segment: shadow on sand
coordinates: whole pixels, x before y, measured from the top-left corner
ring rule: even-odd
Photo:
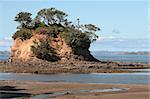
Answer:
[[[24,90],[26,89],[18,89],[14,86],[0,86],[0,98],[2,99],[11,98],[24,97],[28,97],[32,94],[21,92],[18,91]]]

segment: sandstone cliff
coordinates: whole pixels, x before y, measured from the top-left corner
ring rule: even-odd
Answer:
[[[50,39],[49,43],[52,48],[54,49],[55,53],[56,56],[59,57],[58,61],[64,61],[62,62],[67,61],[80,60],[97,61],[90,53],[91,52],[87,49],[79,49],[81,48],[75,49],[73,50],[65,41],[61,36],[60,34],[56,35],[58,36],[54,38],[50,38],[46,35],[42,34],[38,34],[34,33],[36,31],[31,31],[33,32],[33,36],[29,39],[25,40],[19,39],[21,38],[16,38],[14,41],[13,46],[12,44],[11,50],[10,61],[20,60],[25,61],[30,60],[37,59],[37,58],[33,53],[31,49],[31,45],[32,46],[34,45],[34,41],[40,42],[41,41],[46,39]]]

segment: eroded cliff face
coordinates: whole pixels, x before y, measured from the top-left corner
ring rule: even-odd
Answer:
[[[50,42],[49,42],[51,46],[55,51],[57,56],[59,57],[61,61],[65,61],[70,59],[68,58],[70,58],[72,53],[73,53],[71,48],[60,35],[56,35],[58,36],[55,38],[51,38]]]
[[[26,60],[30,59],[34,57],[32,51],[31,50],[31,46],[35,44],[32,42],[36,40],[37,41],[41,40],[39,39],[44,39],[47,37],[43,35],[35,35],[33,36],[29,39],[23,41],[19,38],[15,39],[13,44],[11,48],[11,52],[10,59],[15,60],[19,59],[22,60]]]
[[[9,57],[13,60],[19,59],[20,60],[29,60],[35,58],[35,57],[32,52],[31,50],[31,46],[35,45],[34,44],[34,41],[37,41],[38,42],[42,40],[44,40],[48,37],[45,35],[35,35],[31,37],[31,38],[24,41],[22,41],[22,40],[18,38],[15,41],[14,39],[14,43],[11,49],[11,57]],[[51,42],[49,42],[52,48],[54,48],[56,53],[62,60],[70,57],[70,55],[72,52],[71,47],[68,46],[65,42],[63,38],[57,37],[59,38],[55,38],[51,39]]]
[[[58,56],[60,60],[57,61],[62,61],[66,62],[64,61],[75,60],[84,60],[95,61],[96,59],[91,55],[89,50],[87,49],[80,49],[72,50],[72,49],[58,33],[57,37],[53,38],[48,38],[48,36],[43,34],[38,34],[34,33],[34,30],[33,32],[33,36],[29,39],[25,40],[21,40],[20,38],[15,39],[13,44],[11,48],[10,62],[11,61],[20,60],[24,61],[29,60],[37,59],[37,58],[33,53],[31,49],[31,45],[32,46],[34,45],[34,41],[40,42],[41,41],[46,39],[50,39],[49,44],[55,51],[55,55],[57,55]]]

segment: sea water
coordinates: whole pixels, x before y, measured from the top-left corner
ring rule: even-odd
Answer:
[[[121,54],[117,53],[119,54],[113,53],[97,53],[99,54],[92,52],[93,56],[98,59],[102,61],[113,61],[128,62],[150,62],[150,56],[145,54],[144,55],[140,54]]]
[[[102,61],[114,61],[129,62],[150,62],[150,56],[148,55],[144,55],[130,54],[118,54],[110,53],[112,54],[108,53],[101,53],[95,54],[97,53],[92,52],[93,56],[98,59]],[[9,54],[1,54],[0,57],[0,61],[7,61],[9,57]]]
[[[142,72],[144,73],[102,73],[86,74],[67,74],[69,73],[63,74],[56,74],[52,75],[34,74],[23,74],[7,73],[0,73],[0,80],[16,80],[29,81],[33,81],[50,82],[69,82],[84,83],[88,83],[105,84],[149,84],[150,82],[150,72],[145,72],[147,73]]]

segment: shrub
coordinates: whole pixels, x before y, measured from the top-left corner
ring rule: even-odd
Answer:
[[[70,45],[70,43],[72,39],[72,38],[71,34],[66,32],[62,32],[61,35],[63,39],[64,37],[65,42]]]
[[[49,31],[51,30],[46,27],[39,27],[35,29],[36,33],[43,34],[50,34],[51,31]]]
[[[34,29],[34,30],[40,27],[44,27],[42,28],[46,27],[45,23],[43,22],[37,22],[33,21],[31,24],[30,29]]]
[[[40,27],[45,27],[46,26],[44,22],[41,22],[37,24],[39,28]]]
[[[33,53],[37,58],[49,61],[55,61],[60,60],[60,58],[56,56],[53,48],[51,47],[50,46],[48,42],[48,40],[43,40],[45,41],[42,41],[39,43],[35,41],[34,40],[34,44],[35,45],[31,46],[31,50]]]
[[[69,28],[69,30],[61,33],[61,36],[65,39],[66,43],[72,47],[73,48],[89,48],[90,46],[91,41],[89,35],[86,33],[73,29]]]
[[[32,31],[30,29],[24,28],[22,28],[16,32],[12,37],[15,41],[16,38],[19,38],[23,40],[30,39],[32,36]]]
[[[75,48],[87,49],[91,46],[90,45],[91,42],[87,34],[85,33],[80,33],[75,36],[77,37],[73,37],[74,39],[71,43],[70,45],[71,47],[77,49]]]

